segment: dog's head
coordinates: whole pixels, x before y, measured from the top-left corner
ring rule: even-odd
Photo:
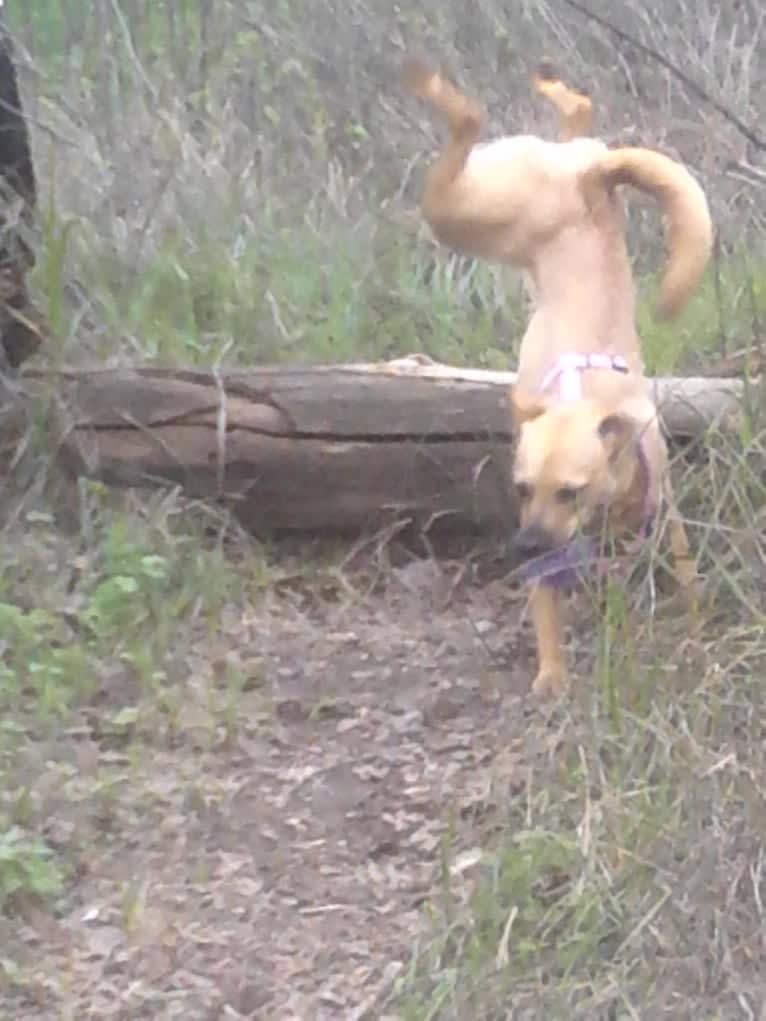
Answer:
[[[635,470],[641,427],[636,420],[620,411],[609,410],[595,401],[583,400],[571,403],[549,403],[514,391],[511,400],[517,439],[513,473],[520,516],[520,527],[513,542],[517,553],[524,561],[564,547],[580,532],[588,533],[601,518],[605,508],[630,489]]]

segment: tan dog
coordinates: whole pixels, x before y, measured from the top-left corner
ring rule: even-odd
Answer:
[[[557,695],[569,686],[562,642],[562,588],[589,549],[578,537],[606,530],[613,537],[647,532],[663,497],[669,510],[670,545],[678,581],[693,600],[696,574],[684,526],[675,508],[667,468],[667,451],[643,368],[635,321],[634,287],[616,186],[629,184],[657,199],[665,216],[668,253],[660,290],[659,313],[670,318],[684,306],[699,282],[712,251],[712,225],[706,198],[696,181],[680,163],[644,147],[609,150],[603,142],[582,136],[591,129],[592,109],[589,98],[566,87],[549,65],[542,65],[533,77],[534,88],[553,103],[559,114],[561,142],[550,142],[526,134],[478,144],[483,118],[480,108],[419,58],[408,57],[403,68],[406,86],[446,118],[450,137],[427,174],[422,201],[423,213],[437,239],[450,248],[524,270],[534,309],[521,345],[517,384],[510,398],[518,436],[514,465],[521,520],[515,545],[528,564],[531,608],[538,642],[539,668],[532,690]]]

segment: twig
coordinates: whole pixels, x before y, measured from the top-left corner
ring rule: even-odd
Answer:
[[[226,441],[228,421],[228,410],[227,395],[224,383],[221,376],[221,367],[224,359],[233,342],[233,338],[229,338],[220,353],[213,367],[213,377],[215,382],[218,398],[218,408],[216,418],[217,456],[216,472],[217,498],[221,500],[224,496],[224,487],[226,467]]]
[[[727,174],[749,183],[756,181],[760,183],[766,184],[766,172],[759,169],[743,161],[731,160],[724,168]]]

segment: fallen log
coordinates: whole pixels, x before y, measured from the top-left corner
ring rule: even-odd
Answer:
[[[54,393],[67,410],[58,448],[59,459],[71,474],[88,476],[116,486],[179,485],[190,496],[228,502],[246,527],[256,532],[288,531],[354,533],[392,521],[410,522],[423,530],[509,533],[516,519],[509,481],[512,434],[508,411],[508,391],[515,373],[460,369],[413,356],[388,363],[340,366],[254,368],[246,371],[213,372],[153,368],[24,373],[27,390]],[[673,437],[695,437],[714,425],[730,429],[737,424],[745,387],[742,380],[698,378],[654,380],[655,395],[665,426]]]

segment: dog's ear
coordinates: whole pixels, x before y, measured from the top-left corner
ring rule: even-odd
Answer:
[[[606,449],[610,462],[616,461],[626,449],[636,444],[638,440],[639,426],[635,419],[625,414],[617,412],[613,412],[605,415],[598,424],[598,433]]]
[[[547,407],[546,403],[539,398],[525,393],[516,386],[512,386],[510,396],[511,410],[514,427],[518,433],[523,424],[538,417],[546,411]]]

